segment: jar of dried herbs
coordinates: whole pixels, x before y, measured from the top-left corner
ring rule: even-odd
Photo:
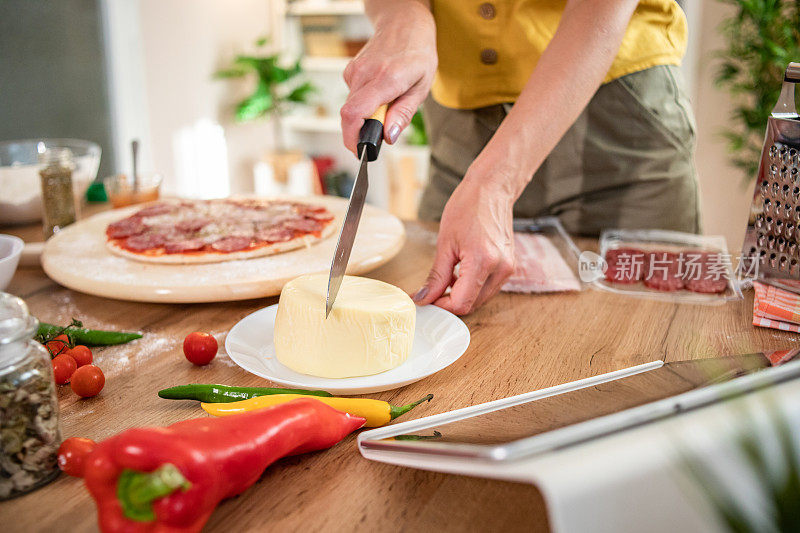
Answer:
[[[29,314],[26,304],[21,299],[0,291],[0,500],[7,499],[34,489],[50,481],[58,475],[57,452],[61,440],[58,411],[58,403],[49,352],[40,344],[32,339],[38,327],[38,321]]]
[[[75,197],[73,192],[72,173],[75,166],[72,152],[66,148],[50,148],[40,155],[40,162],[45,165],[40,171],[43,208],[43,224],[44,238],[48,239],[64,227],[76,221],[76,212]]]

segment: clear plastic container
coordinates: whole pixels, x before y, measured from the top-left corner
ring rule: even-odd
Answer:
[[[605,275],[600,276],[592,282],[596,288],[614,293],[673,302],[712,305],[743,298],[740,286],[736,278],[734,261],[728,251],[725,239],[721,236],[708,236],[661,230],[626,230],[614,229],[605,231],[600,235],[599,254],[605,261],[610,250],[627,249],[635,249],[645,253],[654,252],[670,254],[685,271],[681,274],[685,279],[694,281],[692,285],[685,283],[683,288],[669,291],[650,288],[643,281],[615,282],[609,281],[606,269],[608,265],[604,265]],[[699,281],[724,281],[724,290],[713,293],[705,293],[687,290],[685,286],[697,287]],[[698,256],[707,254],[715,259],[713,271],[701,271],[696,266]],[[667,258],[657,253],[657,262]],[[647,276],[648,272],[642,272],[643,276]],[[644,265],[643,270],[649,269]]]
[[[38,328],[38,321],[29,314],[26,304],[21,299],[0,291],[0,501],[37,489],[58,476],[57,451],[61,441],[57,396],[49,353],[41,344],[32,339]]]
[[[533,219],[515,219],[513,223],[515,233],[543,235],[557,251],[569,272],[563,271],[558,264],[545,265],[547,280],[539,280],[545,283],[543,287],[535,287],[528,285],[532,280],[519,279],[519,288],[513,288],[509,285],[514,285],[514,275],[504,287],[503,291],[518,292],[554,292],[566,290],[583,290],[586,286],[579,275],[579,258],[581,253],[556,217],[541,217]],[[518,257],[522,253],[518,249],[516,253]]]

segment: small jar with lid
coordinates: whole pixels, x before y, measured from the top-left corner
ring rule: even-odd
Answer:
[[[51,237],[62,228],[76,221],[76,205],[72,181],[72,173],[75,167],[72,151],[66,148],[50,148],[40,155],[40,162],[44,165],[40,171],[43,212],[43,224],[44,238],[47,239]]]
[[[49,353],[44,346],[32,339],[38,328],[38,321],[29,314],[26,304],[21,299],[0,291],[0,501],[36,489],[58,476],[57,451],[61,441],[57,396]]]

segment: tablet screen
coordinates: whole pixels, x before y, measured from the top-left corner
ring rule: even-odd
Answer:
[[[395,436],[391,440],[422,441],[486,445],[496,445],[508,443],[670,397],[709,385],[726,381],[769,367],[769,362],[763,353],[739,356],[667,363],[660,368],[593,386],[527,402],[403,435]]]

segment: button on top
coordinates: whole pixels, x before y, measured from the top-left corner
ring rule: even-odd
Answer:
[[[480,56],[482,64],[491,65],[497,63],[498,57],[496,49],[487,48],[482,50]]]
[[[480,5],[479,9],[479,13],[481,17],[487,20],[495,19],[496,14],[496,10],[493,4],[489,3],[490,2],[485,2]]]

